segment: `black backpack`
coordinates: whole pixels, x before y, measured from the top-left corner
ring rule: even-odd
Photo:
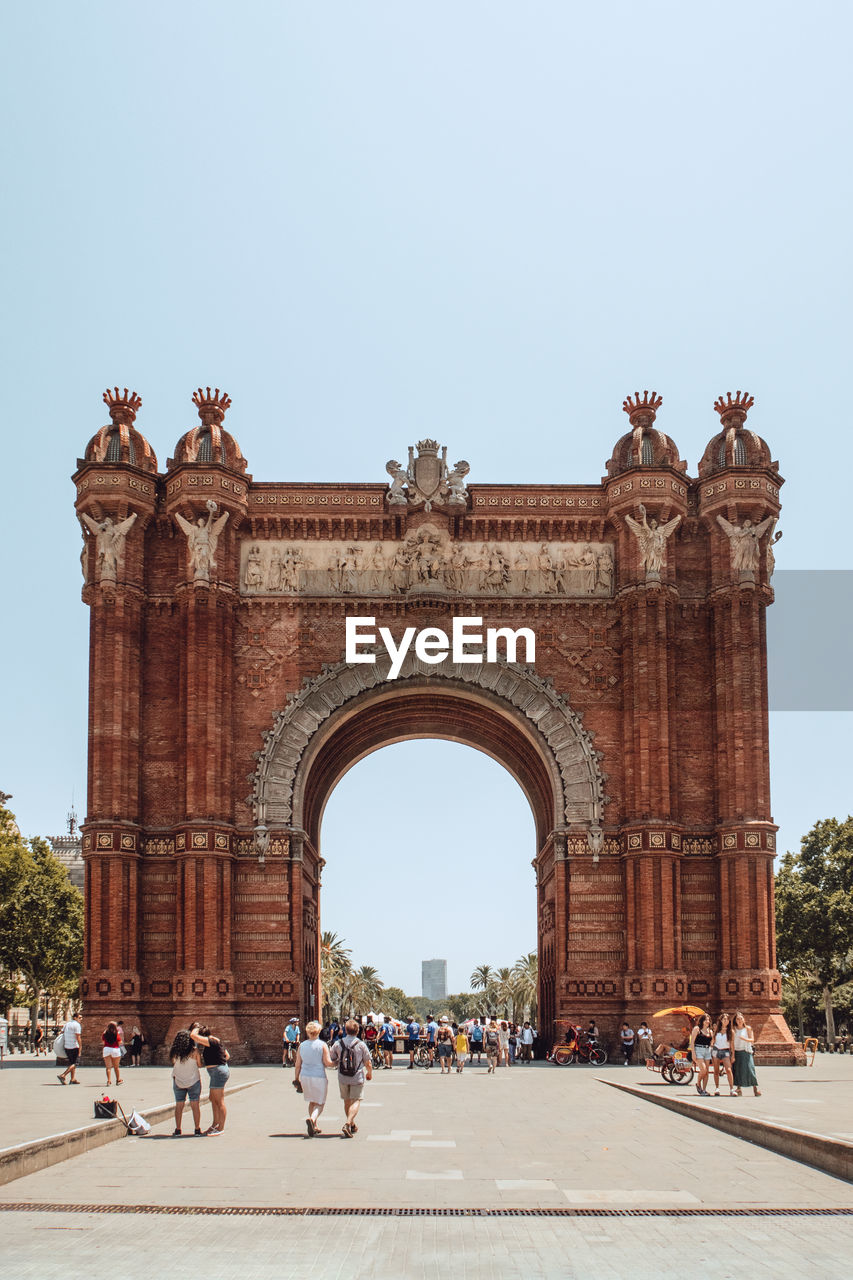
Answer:
[[[359,1063],[355,1050],[356,1046],[342,1043],[339,1071],[341,1076],[351,1077],[355,1076],[359,1067]]]

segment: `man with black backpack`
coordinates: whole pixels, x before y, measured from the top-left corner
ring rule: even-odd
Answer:
[[[331,1047],[332,1062],[337,1066],[340,1093],[344,1104],[346,1119],[341,1131],[344,1138],[353,1138],[357,1130],[356,1119],[359,1109],[365,1080],[372,1080],[372,1066],[370,1050],[358,1036],[359,1024],[355,1019],[349,1019],[345,1024],[345,1036]]]

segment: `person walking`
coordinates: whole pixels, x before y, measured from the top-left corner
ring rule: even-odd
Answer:
[[[496,1021],[493,1017],[485,1029],[484,1040],[487,1057],[488,1067],[487,1074],[494,1074],[500,1055],[500,1032]]]
[[[205,1132],[205,1136],[220,1136],[225,1128],[227,1113],[224,1097],[224,1090],[230,1075],[230,1069],[228,1065],[229,1053],[220,1040],[212,1034],[208,1026],[198,1026],[190,1031],[192,1040],[202,1046],[202,1061],[208,1072],[209,1082],[209,1097],[213,1114],[213,1122]]]
[[[735,1096],[732,1071],[733,1039],[731,1020],[726,1013],[721,1013],[714,1025],[712,1047],[712,1062],[715,1088],[713,1096],[719,1096],[719,1079],[721,1066],[724,1071],[729,1085],[729,1096]]]
[[[634,1031],[627,1022],[623,1022],[620,1034],[621,1046],[624,1061],[623,1064],[626,1067],[630,1066],[633,1056],[635,1035]]]
[[[441,1074],[451,1074],[451,1059],[453,1051],[453,1035],[446,1016],[442,1017],[438,1026],[435,1043],[438,1056]]]
[[[72,1085],[81,1083],[76,1079],[76,1068],[82,1044],[82,1031],[81,1024],[75,1019],[70,1019],[64,1023],[62,1035],[65,1055],[69,1065],[57,1077],[64,1087],[66,1081],[65,1077],[70,1073],[70,1081]]]
[[[462,1073],[470,1048],[469,1038],[464,1023],[458,1026],[456,1031],[455,1038],[456,1068],[457,1073]]]
[[[419,1045],[420,1030],[420,1026],[415,1017],[415,1013],[410,1013],[409,1020],[406,1028],[407,1038],[407,1046],[409,1054],[409,1065],[407,1069],[411,1070],[414,1069],[414,1057]]]
[[[509,1026],[508,1053],[508,1065],[513,1066],[516,1060],[519,1041],[518,1026],[511,1020]]]
[[[653,1033],[647,1022],[643,1020],[640,1024],[637,1030],[637,1041],[638,1053],[640,1060],[644,1062],[650,1059],[654,1058],[654,1048]]]
[[[199,1051],[189,1032],[181,1030],[177,1033],[173,1041],[169,1055],[172,1066],[172,1080],[175,1105],[173,1137],[182,1137],[181,1121],[185,1102],[189,1100],[194,1123],[194,1136],[202,1136],[200,1107],[201,1087],[200,1067],[201,1063]]]
[[[393,1057],[395,1045],[395,1029],[390,1017],[386,1015],[382,1026],[379,1031],[379,1040],[380,1046],[383,1056],[383,1069],[393,1069]]]
[[[106,1071],[106,1083],[108,1087],[111,1082],[111,1069],[115,1074],[115,1082],[116,1086],[123,1084],[120,1073],[121,1047],[118,1028],[116,1022],[110,1022],[102,1034],[102,1054]]]
[[[358,1130],[356,1119],[360,1106],[365,1081],[372,1080],[372,1063],[369,1049],[358,1037],[358,1023],[354,1018],[345,1023],[345,1036],[334,1045],[331,1052],[332,1065],[337,1065],[339,1088],[345,1111],[345,1122],[341,1131],[344,1138],[353,1138]]]
[[[520,1033],[522,1061],[528,1066],[533,1060],[533,1052],[534,1040],[537,1034],[530,1024],[529,1020],[525,1020]]]
[[[130,1058],[132,1067],[139,1067],[141,1064],[141,1054],[144,1043],[144,1038],[141,1030],[137,1025],[133,1025],[132,1034],[130,1045]]]
[[[319,1022],[312,1020],[306,1024],[306,1039],[299,1044],[295,1064],[294,1081],[301,1084],[303,1094],[308,1105],[308,1116],[306,1120],[307,1135],[310,1139],[320,1133],[317,1122],[327,1100],[328,1084],[325,1070],[334,1066],[327,1044],[319,1038],[321,1027]]]
[[[37,1020],[33,1036],[33,1048],[37,1057],[46,1052],[44,1044],[44,1031],[41,1022]]]
[[[481,1061],[484,1042],[484,1031],[481,1018],[476,1018],[470,1033],[470,1052],[472,1065],[474,1053],[476,1052],[479,1065]]]
[[[697,1070],[696,1088],[700,1096],[709,1096],[707,1086],[711,1063],[711,1049],[713,1036],[710,1016],[704,1013],[697,1020],[691,1032],[689,1047]]]
[[[742,1087],[752,1087],[755,1096],[761,1096],[754,1065],[753,1052],[754,1034],[751,1026],[747,1024],[742,1013],[737,1011],[733,1020],[733,1046],[734,1054],[733,1079],[738,1097],[742,1095]]]
[[[499,1065],[504,1066],[508,1065],[509,1037],[509,1023],[505,1020],[501,1020],[499,1027],[499,1044],[500,1048],[499,1057]]]

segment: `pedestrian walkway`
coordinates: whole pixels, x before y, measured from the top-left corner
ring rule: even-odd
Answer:
[[[0,1202],[154,1205],[471,1208],[740,1208],[853,1207],[853,1186],[607,1087],[590,1070],[538,1064],[532,1068],[442,1076],[435,1072],[380,1072],[366,1088],[356,1141],[344,1142],[339,1134],[344,1114],[332,1080],[320,1138],[305,1139],[305,1100],[291,1088],[292,1073],[275,1067],[240,1068],[263,1082],[240,1096],[231,1109],[227,1132],[219,1139],[171,1139],[169,1124],[158,1126],[151,1138],[124,1140],[2,1187]],[[762,1073],[766,1098],[785,1099],[806,1071],[780,1068]],[[626,1080],[642,1078],[643,1071],[615,1069]],[[850,1087],[840,1075],[833,1082],[838,1092]]]

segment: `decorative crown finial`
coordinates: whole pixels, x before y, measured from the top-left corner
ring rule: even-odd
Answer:
[[[655,421],[656,413],[662,403],[662,397],[657,395],[654,391],[645,390],[641,399],[639,391],[635,392],[633,398],[629,395],[623,402],[623,410],[628,416],[632,426],[649,426]]]
[[[219,387],[212,392],[209,386],[204,389],[200,387],[193,393],[192,400],[197,407],[202,422],[215,421],[219,423],[224,419],[225,413],[231,404],[231,398],[224,392],[220,393]]]
[[[121,393],[116,386],[113,390],[107,388],[103,394],[103,401],[107,404],[112,422],[132,424],[142,403],[141,397],[134,391],[129,391],[125,387]]]
[[[726,393],[726,399],[721,394],[714,404],[714,408],[719,415],[724,427],[741,426],[745,421],[749,411],[754,403],[754,398],[748,393],[742,393],[739,389],[733,397],[731,392]]]
[[[437,455],[440,447],[438,442],[430,438],[427,438],[417,442],[416,448],[420,454],[430,454]]]

